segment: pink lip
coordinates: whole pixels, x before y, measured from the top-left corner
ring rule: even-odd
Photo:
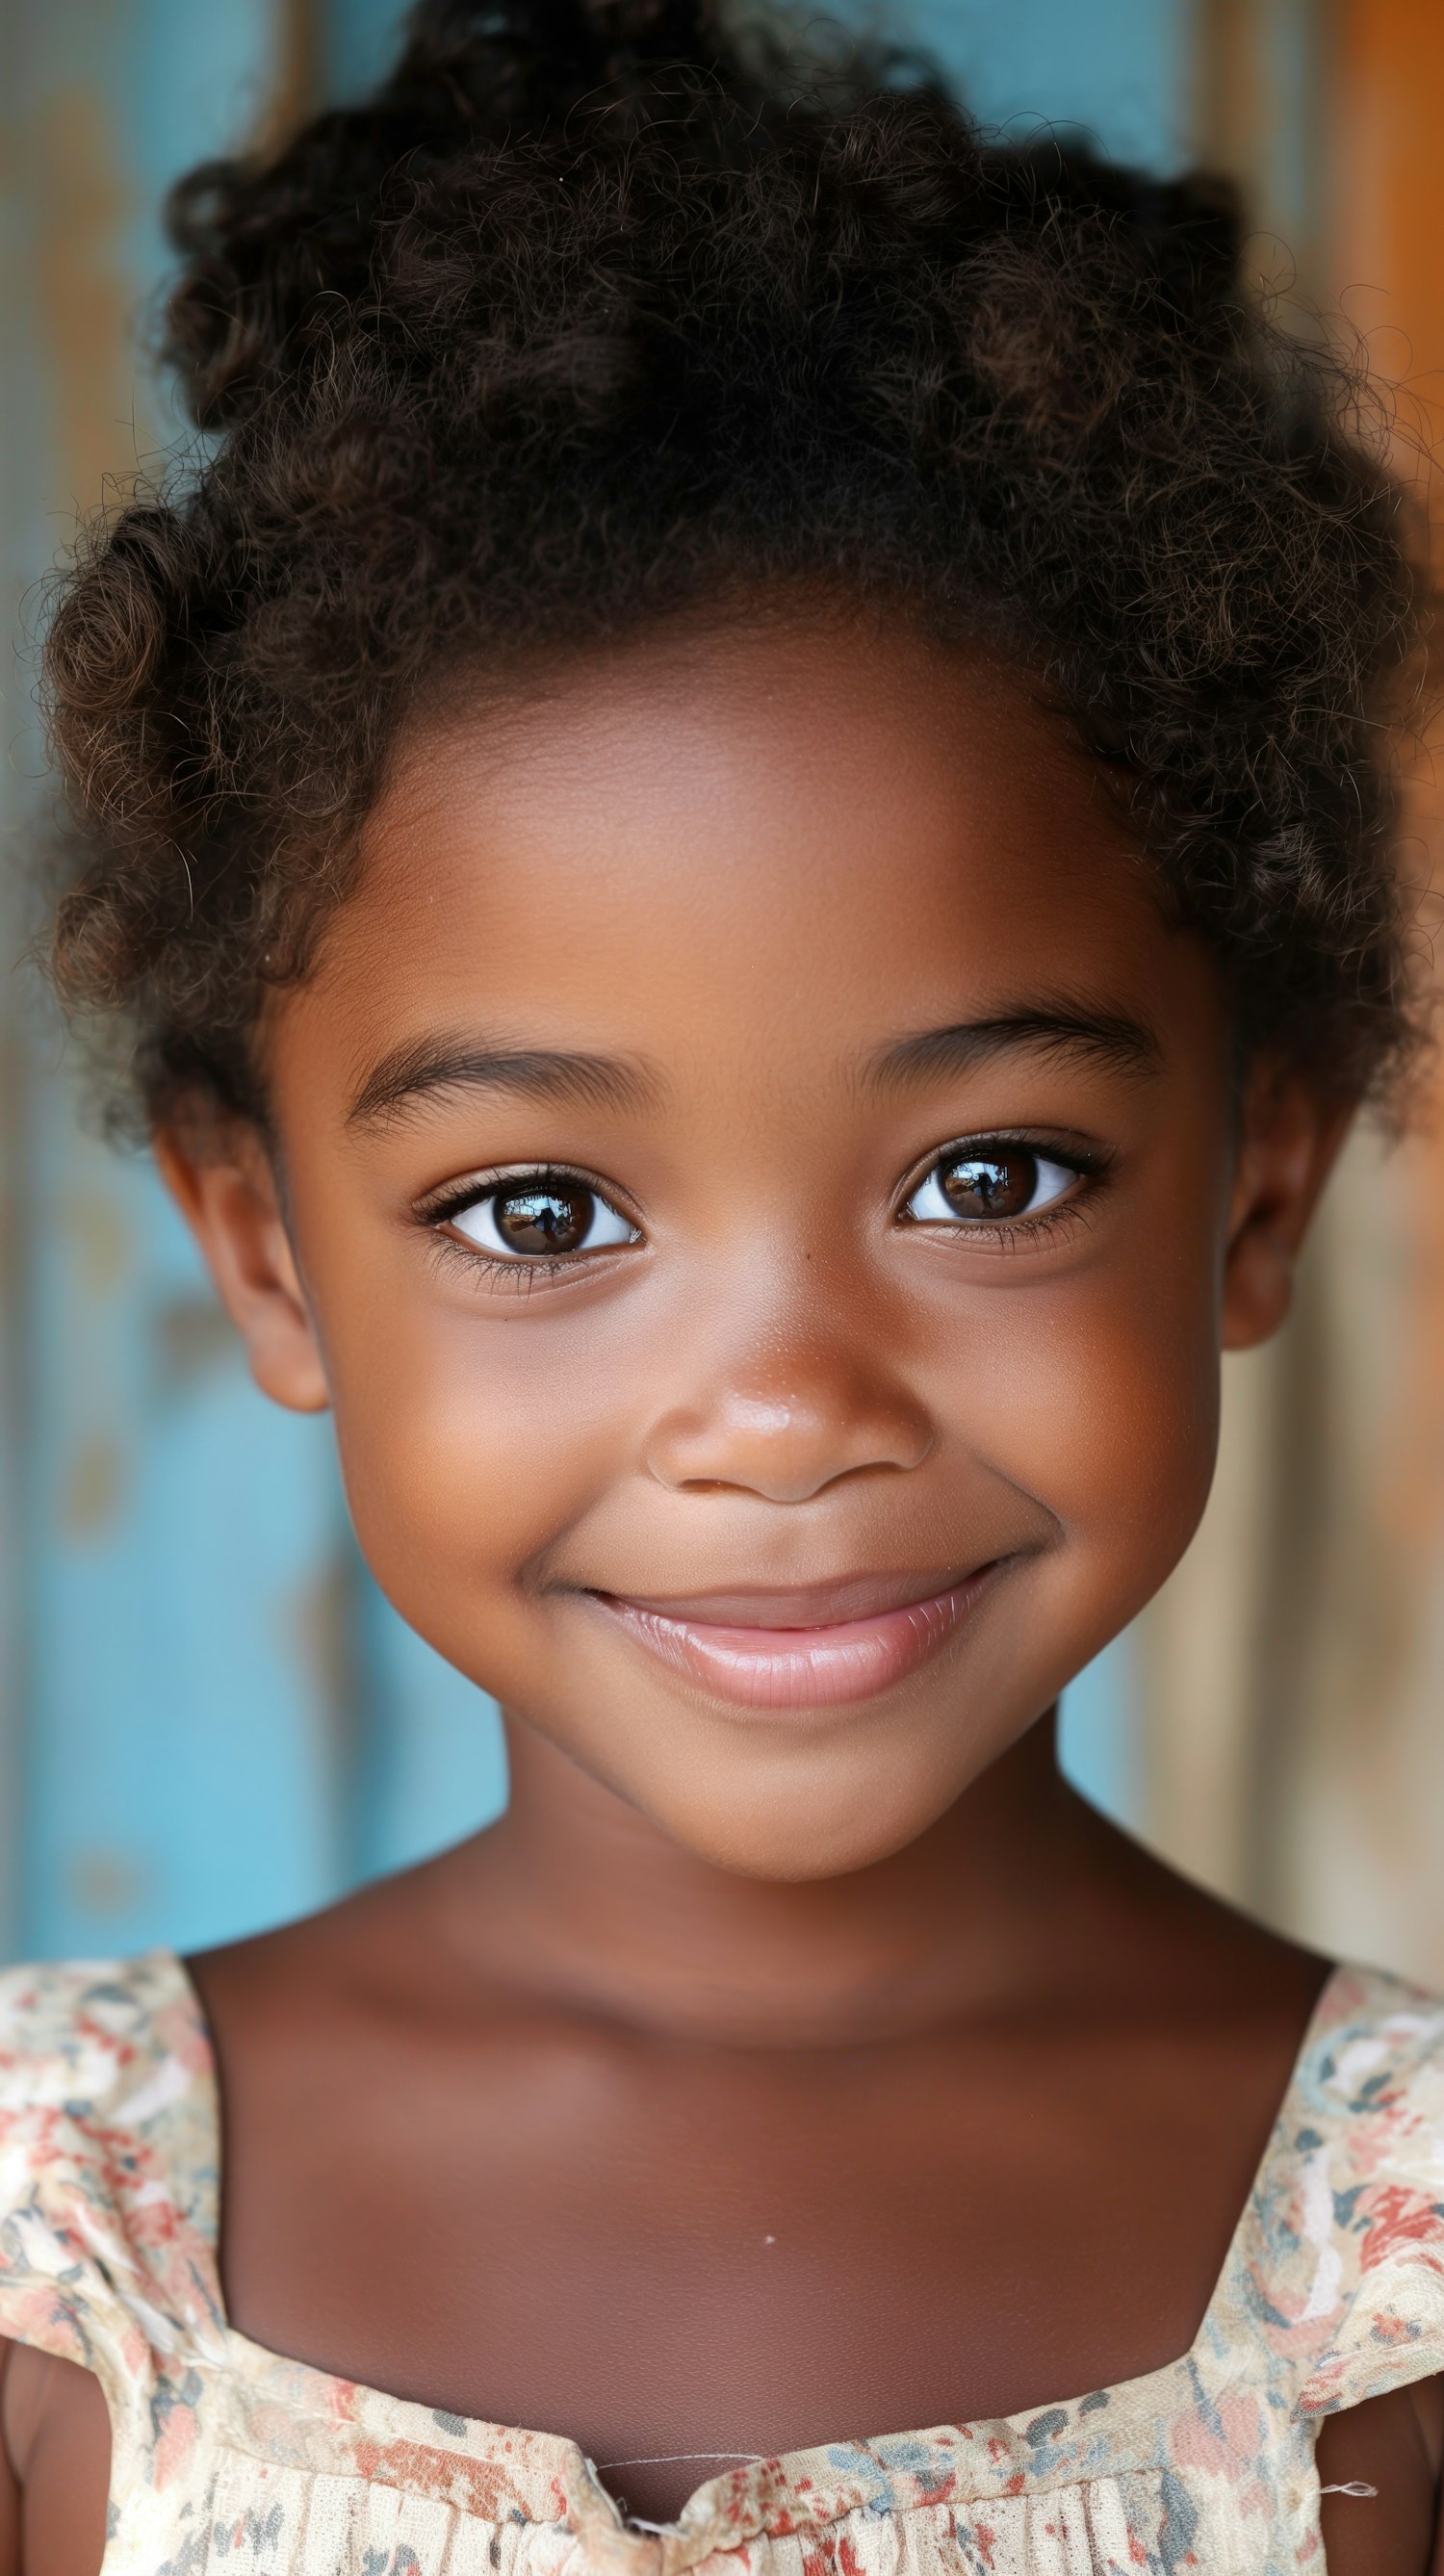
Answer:
[[[830,1623],[787,1623],[788,1595],[775,1596],[783,1615],[770,1625],[698,1619],[688,1604],[661,1605],[600,1594],[595,1596],[642,1645],[711,1694],[753,1708],[803,1709],[833,1706],[875,1697],[921,1667],[947,1643],[993,1567],[986,1564],[964,1579],[928,1596]]]

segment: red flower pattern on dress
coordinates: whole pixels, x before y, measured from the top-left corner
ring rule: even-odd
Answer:
[[[1444,2003],[1369,1971],[1338,1971],[1325,1990],[1215,2294],[1190,2353],[1143,2378],[998,2421],[833,2446],[739,2467],[699,2488],[676,2524],[660,2532],[626,2523],[573,2442],[461,2419],[329,2377],[251,2345],[227,2325],[216,2266],[219,2130],[213,2060],[196,1998],[178,1960],[162,1952],[130,1964],[26,1969],[0,1975],[0,2332],[83,2363],[101,2379],[113,2425],[111,2576],[533,2576],[896,2576],[1171,2576],[1233,2564],[1270,2576],[1321,2569],[1313,2443],[1319,2415],[1444,2367]]]

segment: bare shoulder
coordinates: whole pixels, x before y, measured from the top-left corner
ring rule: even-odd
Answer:
[[[98,2576],[105,2550],[111,2443],[107,2408],[98,2380],[76,2364],[21,2344],[0,2343],[0,2576]]]
[[[1104,2025],[1115,2022],[1121,2046],[1135,2045],[1189,2085],[1190,2069],[1217,2059],[1225,2086],[1252,2100],[1254,2118],[1265,2105],[1276,2106],[1334,1966],[1327,1957],[1277,1932],[1188,1876],[1109,1819],[1090,1809],[1080,1829],[1087,1865],[1079,1872],[1074,1904],[1077,1937],[1059,1945],[1059,1974],[1077,1988],[1077,2007]]]
[[[1329,2576],[1444,2576],[1444,2524],[1441,2520],[1441,2475],[1444,2471],[1444,2378],[1433,2376],[1397,2388],[1326,2419],[1316,2449],[1322,2489],[1322,2526]]]
[[[489,1836],[483,1832],[467,1844],[357,1889],[311,1914],[187,1958],[186,1969],[206,2008],[247,2027],[270,2024],[280,2033],[299,2015],[328,2015],[348,2002],[382,2014],[390,2003],[406,2011],[447,1992],[449,1969],[460,1965],[437,1938],[437,1917],[459,1862],[475,1874]]]

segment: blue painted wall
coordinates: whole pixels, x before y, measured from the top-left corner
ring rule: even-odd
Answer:
[[[989,122],[1046,120],[1086,128],[1111,152],[1161,165],[1180,159],[1186,153],[1193,43],[1193,8],[1185,0],[1009,0],[835,0],[824,10],[802,9],[793,0],[792,15],[801,24],[829,17],[921,47],[962,90],[977,114]],[[334,77],[349,92],[361,88],[384,63],[400,13],[392,0],[328,0],[327,34]]]
[[[42,1006],[35,1006],[6,1103],[9,1377],[0,1645],[7,1694],[0,1937],[14,1954],[95,1953],[164,1941],[196,1946],[319,1904],[352,1882],[467,1832],[503,1802],[504,1767],[494,1710],[402,1627],[369,1584],[347,1534],[326,1424],[279,1415],[252,1390],[188,1242],[146,1162],[114,1155],[81,1128],[77,1082]],[[175,425],[165,397],[124,354],[161,272],[157,201],[176,172],[252,127],[272,89],[279,38],[276,0],[13,0],[11,76],[23,141],[16,223],[28,289],[18,308],[3,513],[10,591],[17,606],[68,534],[102,464],[123,474],[162,445]],[[919,9],[909,24],[988,117],[1084,124],[1113,150],[1175,160],[1186,116],[1188,23],[1181,0],[1016,0]],[[1126,1643],[1075,1686],[1066,1716],[1069,1766],[1103,1801],[1127,1812],[1135,1774]],[[6,691],[5,821],[13,857],[45,807],[24,670]],[[396,15],[390,0],[330,0],[324,27],[336,83],[356,89],[384,56]]]
[[[1167,168],[1187,156],[1195,13],[1186,0],[1003,0],[899,0],[898,6],[879,8],[864,0],[848,0],[830,13],[869,30],[878,28],[914,42],[944,71],[983,122],[1027,129],[1041,121],[1081,129],[1112,155]]]

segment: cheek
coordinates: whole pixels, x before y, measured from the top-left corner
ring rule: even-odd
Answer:
[[[383,1586],[396,1592],[399,1606],[457,1577],[474,1596],[478,1585],[504,1588],[540,1549],[586,1513],[617,1477],[629,1453],[628,1372],[598,1351],[596,1331],[581,1313],[527,1317],[520,1293],[510,1315],[504,1295],[490,1294],[485,1312],[467,1312],[467,1290],[460,1282],[441,1297],[405,1298],[347,1301],[328,1312],[327,1351],[343,1474],[360,1546]]]
[[[1110,1262],[1050,1285],[999,1298],[984,1371],[975,1373],[966,1394],[977,1405],[960,1432],[1004,1477],[1045,1505],[1061,1532],[1059,1575],[1093,1588],[1120,1622],[1133,1614],[1171,1571],[1193,1534],[1207,1498],[1215,1459],[1219,1411],[1218,1327],[1209,1246],[1173,1238],[1169,1250],[1125,1273]]]

